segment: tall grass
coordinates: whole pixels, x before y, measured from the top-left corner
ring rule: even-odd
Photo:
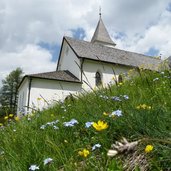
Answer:
[[[34,114],[26,116],[17,122],[10,121],[6,121],[6,126],[0,128],[0,170],[5,171],[24,171],[28,170],[32,164],[38,165],[41,171],[52,171],[63,170],[70,171],[79,170],[83,171],[98,170],[106,171],[119,170],[124,170],[125,165],[129,165],[129,154],[119,154],[112,158],[107,156],[107,152],[110,148],[112,144],[124,137],[131,141],[141,140],[136,150],[138,154],[142,154],[147,161],[149,170],[171,170],[171,94],[171,72],[167,71],[159,73],[147,71],[142,71],[139,76],[116,86],[117,85],[109,85],[108,88],[102,88],[89,93],[83,93],[77,97],[68,100],[63,103],[59,103],[48,109]],[[101,120],[108,124],[108,128],[98,132],[92,125],[86,129],[85,122],[96,122]],[[72,118],[78,121],[73,127],[68,127],[64,126],[64,122],[69,122]],[[154,147],[152,151],[147,154],[144,150],[147,144]],[[89,154],[85,157],[78,154],[84,149],[88,150]],[[111,115],[112,111],[121,110],[122,116]],[[44,166],[43,162],[46,158],[51,158],[54,160],[50,163]],[[100,144],[102,146],[92,151],[92,147],[96,144]],[[51,123],[56,120],[60,120],[55,123]],[[137,165],[136,169],[141,168]]]

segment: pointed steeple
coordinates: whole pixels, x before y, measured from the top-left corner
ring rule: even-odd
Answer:
[[[99,15],[100,17],[95,31],[93,36],[91,40],[92,43],[98,43],[111,46],[115,46],[116,45],[112,40],[110,37],[108,32],[102,20],[101,15],[101,10],[100,8]]]

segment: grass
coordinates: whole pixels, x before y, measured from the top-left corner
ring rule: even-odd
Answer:
[[[147,164],[143,169],[155,170],[171,170],[171,107],[171,71],[165,71],[160,73],[147,71],[142,71],[139,76],[123,83],[122,85],[111,85],[106,88],[102,88],[89,93],[83,93],[76,98],[71,98],[63,103],[59,103],[46,110],[37,112],[32,115],[26,116],[17,122],[6,120],[6,127],[1,126],[0,133],[0,170],[5,171],[25,171],[29,170],[30,166],[34,164],[38,166],[40,171],[64,171],[62,170],[71,171],[79,170],[82,171],[113,171],[129,170],[132,161],[134,164],[134,170],[140,170],[144,167],[139,165],[140,161],[136,163],[140,155]],[[120,153],[114,157],[108,157],[107,152],[116,141],[120,141],[124,137],[130,142],[139,140],[138,146],[132,151]],[[101,120],[109,125],[105,130],[97,131],[92,125],[88,128],[84,127],[86,122],[96,122]],[[79,122],[72,127],[65,127],[63,122],[67,122],[74,118]],[[120,109],[122,116],[115,116],[110,117],[112,112]],[[148,153],[144,152],[147,145],[153,145],[153,150]],[[44,165],[43,161],[48,158],[54,159],[51,163]],[[89,153],[86,157],[80,155],[85,148]],[[92,148],[96,143],[102,146],[92,151]],[[46,125],[44,129],[40,129],[42,125]],[[50,123],[57,120],[60,120],[55,123]],[[132,157],[134,154],[135,158]]]

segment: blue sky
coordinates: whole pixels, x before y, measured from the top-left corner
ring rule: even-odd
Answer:
[[[153,56],[159,56],[160,54],[163,59],[171,55],[171,41],[170,37],[171,33],[171,0],[143,0],[118,0],[58,0],[26,0],[22,1],[14,0],[1,0],[0,5],[0,83],[1,87],[1,80],[7,76],[11,71],[20,66],[26,74],[37,73],[41,72],[54,71],[56,67],[63,36],[69,36],[83,40],[90,41],[96,27],[99,17],[99,6],[101,6],[102,12],[102,18],[107,29],[111,37],[116,44],[116,48],[140,53]]]

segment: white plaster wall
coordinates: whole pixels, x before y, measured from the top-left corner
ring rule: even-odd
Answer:
[[[30,107],[35,107],[40,109],[48,107],[50,105],[53,105],[56,101],[63,100],[69,95],[80,91],[81,89],[81,83],[63,82],[51,80],[39,79],[33,79],[32,82],[31,90],[30,95]],[[44,100],[44,99],[47,101],[46,103]],[[47,104],[48,101],[49,105]],[[41,99],[38,99],[39,98]]]
[[[68,70],[79,79],[81,79],[80,65],[80,61],[75,54],[68,44],[67,45],[66,41],[64,41],[63,47],[59,63],[58,70]]]
[[[90,87],[87,85],[90,85],[92,89],[96,87],[95,82],[95,74],[97,71],[101,73],[102,77],[102,80],[103,86],[107,86],[110,83],[114,83],[114,78],[118,79],[118,76],[121,74],[126,73],[132,68],[130,67],[119,65],[110,64],[96,61],[86,60],[85,60],[83,64],[83,72],[84,70],[83,79],[83,89],[88,90],[90,90]],[[85,83],[84,82],[84,81],[88,83],[87,84]]]
[[[26,77],[23,82],[18,91],[19,92],[18,95],[18,99],[17,112],[17,116],[19,116],[26,112],[26,107],[24,106],[27,106],[28,98],[28,93],[29,81],[27,77]]]

